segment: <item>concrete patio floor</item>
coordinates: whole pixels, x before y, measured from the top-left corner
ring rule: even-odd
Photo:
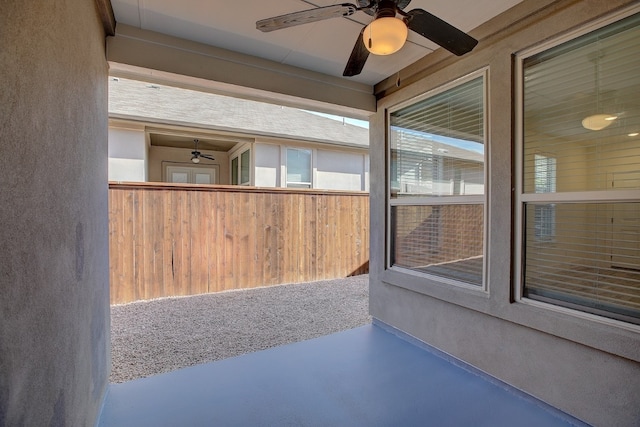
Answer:
[[[551,426],[586,425],[579,421],[537,400],[472,369],[383,324],[376,323],[314,339],[287,345],[119,384],[111,384],[99,423],[99,427],[126,426],[456,426]]]

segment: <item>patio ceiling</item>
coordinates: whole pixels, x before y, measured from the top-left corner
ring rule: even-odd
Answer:
[[[332,19],[266,33],[256,30],[256,21],[273,16],[340,3],[334,0],[283,0],[271,1],[247,0],[240,2],[207,2],[200,0],[187,0],[180,2],[169,0],[111,0],[117,24],[115,40],[110,43],[109,56],[113,72],[120,73],[133,72],[131,66],[155,70],[146,74],[146,78],[158,78],[163,71],[274,92],[299,99],[315,99],[339,106],[344,105],[350,108],[353,116],[365,116],[375,109],[373,86],[437,49],[438,45],[410,31],[408,41],[399,52],[388,56],[370,56],[361,74],[353,77],[343,77],[342,72],[362,28],[373,19],[362,10],[348,17]],[[521,0],[461,0],[436,2],[427,0],[413,0],[404,10],[424,9],[464,31],[473,33],[473,29],[517,4]],[[162,63],[158,49],[169,46],[176,59],[173,64]],[[199,57],[206,56],[208,60],[201,65],[194,63],[194,54],[197,50]],[[257,97],[256,91],[240,92],[243,97]],[[228,86],[210,88],[217,91],[232,90]],[[281,84],[275,76],[286,76]],[[182,80],[178,84],[189,84]]]

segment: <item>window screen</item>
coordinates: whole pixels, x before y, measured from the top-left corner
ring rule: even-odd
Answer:
[[[521,188],[523,247],[524,252],[522,269],[523,293],[526,297],[640,324],[640,160],[640,104],[637,99],[640,92],[640,15],[635,15],[523,60],[523,132]]]
[[[390,113],[389,154],[390,254],[390,265],[475,285],[483,284],[485,162],[484,149],[485,143],[484,76],[475,78]]]

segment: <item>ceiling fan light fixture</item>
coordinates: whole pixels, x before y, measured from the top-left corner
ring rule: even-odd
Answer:
[[[366,47],[369,52],[376,55],[389,55],[394,53],[401,49],[405,43],[408,36],[408,30],[407,26],[403,20],[393,17],[380,17],[371,22],[365,29],[363,33],[363,40]]]
[[[604,129],[612,124],[617,118],[617,116],[609,114],[595,114],[585,117],[582,121],[582,125],[585,129],[589,130],[596,131]]]
[[[194,164],[198,164],[200,161],[199,157],[195,155],[191,158],[191,160]]]

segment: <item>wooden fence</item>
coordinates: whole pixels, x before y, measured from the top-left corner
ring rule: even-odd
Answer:
[[[230,186],[204,186],[148,183],[132,184],[109,183],[110,280],[112,304],[169,296],[188,295],[236,289],[337,278],[367,273],[369,252],[369,198],[367,193],[337,192]]]

